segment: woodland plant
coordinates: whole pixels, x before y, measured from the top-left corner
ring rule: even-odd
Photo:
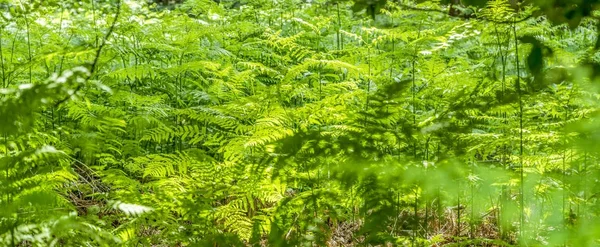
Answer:
[[[162,1],[104,0],[72,1],[63,0],[35,1],[0,0],[0,246],[514,246],[595,246],[600,244],[598,193],[598,124],[599,76],[598,1],[526,1],[504,0],[475,1],[211,0]]]

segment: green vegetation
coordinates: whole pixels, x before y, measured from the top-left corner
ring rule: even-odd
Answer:
[[[600,246],[600,167],[599,130],[600,110],[600,17],[598,0],[477,1],[341,0],[198,0],[145,2],[134,0],[0,0],[0,246]]]

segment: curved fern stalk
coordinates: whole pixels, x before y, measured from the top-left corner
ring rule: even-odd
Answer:
[[[99,43],[98,29],[96,11],[96,2],[94,1],[92,1],[92,16],[94,35],[94,47],[98,47]],[[61,14],[61,19],[62,17],[62,12]],[[62,29],[62,24],[61,27]]]
[[[502,72],[501,70],[502,75],[501,84],[501,96],[500,103],[504,103],[505,99],[506,83],[506,66],[507,64],[506,59],[506,54],[503,50],[503,46],[501,42],[500,35],[497,24],[493,24],[495,29],[498,48],[498,52],[500,56],[501,60]],[[503,224],[501,221],[503,204],[501,204],[504,200],[498,200],[498,205],[499,209],[497,211],[497,224],[500,232],[500,236],[504,236],[503,233],[504,233]],[[506,164],[506,159],[507,145],[504,143],[501,148],[500,165],[505,166]],[[507,120],[506,119],[507,115],[505,111],[501,113],[503,119],[502,123],[505,124]],[[502,195],[505,192],[501,192]],[[504,130],[501,132],[505,132]]]
[[[371,56],[372,56],[371,52],[371,48],[372,44],[370,43],[365,45],[367,45],[367,62],[368,66],[367,83],[366,93],[365,112],[369,110],[370,92],[372,82],[371,63],[372,63]],[[365,114],[365,125],[367,124],[368,118],[367,119],[367,114]],[[370,36],[370,33],[366,35]]]
[[[520,222],[519,237],[520,241],[524,241],[525,214],[524,199],[524,174],[523,151],[524,144],[523,133],[523,103],[521,87],[520,82],[520,68],[518,39],[517,35],[516,24],[516,15],[513,19],[513,30],[515,49],[516,71],[517,75],[515,84],[518,97],[519,117],[519,153],[520,171],[519,175],[520,183]]]
[[[426,194],[425,203],[424,228],[425,228],[424,233],[424,237],[428,239],[429,233],[429,214],[430,208],[431,198],[428,194],[427,196]],[[426,162],[425,171],[426,176],[428,176],[429,168],[428,170],[429,154],[430,150],[429,149],[430,137],[427,137],[425,145],[425,164]]]
[[[469,185],[470,189],[470,208],[469,229],[469,237],[472,239],[476,238],[475,237],[475,211],[475,192],[476,180],[474,179],[468,178],[470,181]],[[470,163],[470,175],[468,176],[476,176],[475,174],[476,172],[474,168],[475,168],[475,163],[476,161],[474,157],[472,157]]]
[[[413,131],[416,131],[417,124],[416,121],[416,62],[418,51],[418,47],[416,42],[415,45],[414,52],[411,64],[411,72],[412,76],[411,80],[412,86],[411,88],[412,100]],[[413,230],[412,244],[414,247],[417,236],[417,229],[419,220],[418,209],[418,200],[419,196],[417,192],[415,192],[414,213],[415,223]],[[410,139],[412,139],[413,143],[413,158],[417,159],[417,143],[414,137]],[[419,40],[421,35],[421,26],[423,22],[422,21],[418,27],[418,32],[416,40]]]
[[[33,56],[31,48],[30,29],[30,27],[29,18],[27,14],[23,14],[23,17],[25,21],[26,29],[26,33],[28,56],[28,61],[29,65],[28,66],[29,82],[31,85],[32,81],[32,64]],[[24,8],[23,4],[24,3],[20,2],[22,8]]]
[[[0,25],[0,70],[2,78],[2,86],[3,88],[7,88],[8,86],[7,82],[6,73],[5,61],[3,53],[4,53],[3,45],[4,39],[3,40],[4,26],[2,25]]]
[[[117,0],[117,9],[113,21],[102,42],[98,48],[97,48],[95,56],[90,66],[88,76],[83,80],[86,82],[91,79],[94,75],[97,69],[99,60],[103,49],[106,45],[108,40],[112,34],[121,13],[122,4],[122,0]],[[83,87],[84,83],[79,84],[69,95],[62,99],[58,101],[54,104],[54,107],[57,107],[68,100],[79,92]]]
[[[336,32],[337,50],[340,51],[343,49],[343,37],[340,32],[342,26],[340,14],[340,3],[338,0],[336,3],[337,15]]]
[[[567,168],[566,164],[567,154],[571,151],[571,156],[573,155],[572,152],[569,147],[567,147],[568,142],[567,137],[568,139],[567,123],[568,125],[570,115],[569,114],[569,106],[571,99],[571,94],[575,88],[573,85],[567,97],[568,97],[564,105],[564,115],[563,138],[564,138],[563,142],[562,163],[561,180],[563,188],[562,197],[562,208],[563,226],[563,230],[566,230],[568,226],[567,225],[569,219],[568,215],[570,215],[571,209],[571,205],[569,202],[569,212],[568,214],[566,205],[569,199],[570,190],[567,185]]]
[[[411,66],[411,73],[412,77],[411,79],[412,87],[411,85],[412,103],[412,110],[413,124],[413,128],[416,128],[417,125],[416,120],[416,66],[416,62],[418,51],[418,47],[416,42],[414,52],[412,59]],[[413,157],[416,158],[417,156],[417,152],[416,148],[417,144],[413,137]],[[422,21],[418,27],[418,32],[416,40],[419,40],[421,35],[421,29]],[[415,130],[417,129],[412,129]]]

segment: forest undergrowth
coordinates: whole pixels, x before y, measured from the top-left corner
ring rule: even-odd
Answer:
[[[100,0],[0,0],[0,246],[511,246],[600,246],[599,164],[600,40],[600,0],[541,0],[437,1],[387,0],[196,0],[172,1]]]

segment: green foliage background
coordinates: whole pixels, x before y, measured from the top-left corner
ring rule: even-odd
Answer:
[[[478,6],[456,5],[464,14],[451,17],[447,1],[331,1],[269,0],[235,1],[189,0],[177,3],[103,0],[85,1],[32,1],[2,0],[0,8],[0,246],[478,246],[599,246],[598,162],[599,66],[597,1],[523,1],[517,6],[505,0],[492,0]]]

